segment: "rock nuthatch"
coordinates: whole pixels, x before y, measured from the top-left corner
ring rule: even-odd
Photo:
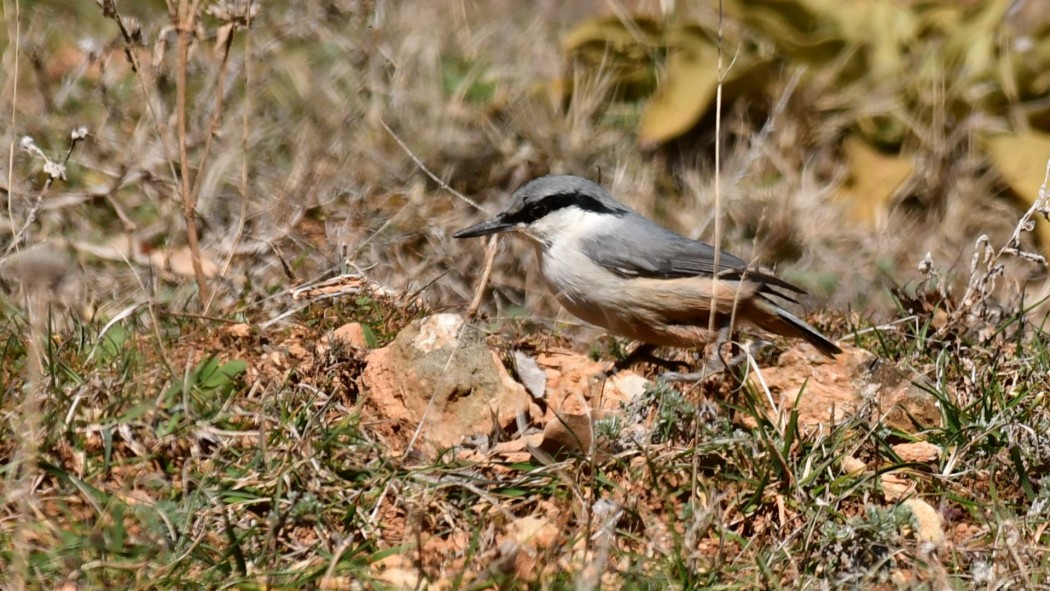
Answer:
[[[544,282],[559,302],[572,314],[617,335],[640,341],[649,353],[656,346],[700,348],[726,337],[731,318],[776,334],[805,339],[828,357],[842,352],[836,344],[776,303],[771,297],[797,303],[790,294],[803,294],[803,290],[770,274],[750,268],[744,260],[722,251],[715,269],[713,246],[689,239],[651,221],[622,204],[599,185],[577,176],[549,176],[533,179],[515,192],[508,208],[495,217],[455,233],[454,238],[468,238],[508,231],[520,233],[535,246]],[[712,307],[715,315],[714,331],[709,330]]]

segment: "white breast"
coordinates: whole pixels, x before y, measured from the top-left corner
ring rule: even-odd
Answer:
[[[587,322],[615,331],[624,291],[623,279],[599,266],[586,257],[580,247],[581,239],[600,231],[609,232],[609,224],[618,221],[612,216],[595,215],[572,208],[544,218],[542,226],[532,228],[534,243],[537,249],[542,275],[549,290],[569,312]]]

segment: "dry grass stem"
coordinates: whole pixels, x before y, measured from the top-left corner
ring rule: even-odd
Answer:
[[[197,232],[196,197],[191,188],[190,164],[187,148],[187,113],[186,98],[188,81],[187,74],[191,36],[195,32],[198,4],[197,0],[178,0],[177,9],[178,59],[176,85],[177,139],[178,137],[180,173],[180,191],[191,261],[198,288],[198,299],[203,309],[209,299],[207,283],[202,264]],[[217,94],[222,95],[221,87]]]
[[[496,255],[498,249],[499,237],[495,235],[488,237],[486,248],[486,253],[481,275],[475,288],[474,295],[465,313],[465,317],[469,320],[475,317],[483,301],[484,296],[491,277]]]

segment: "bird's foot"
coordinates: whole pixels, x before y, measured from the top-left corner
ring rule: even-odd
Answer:
[[[729,368],[719,360],[716,361],[712,360],[702,370],[693,372],[686,372],[668,371],[659,375],[658,379],[665,382],[699,382],[725,371]]]
[[[607,370],[602,373],[603,377],[610,378],[617,374],[620,371],[642,362],[650,363],[666,370],[676,369],[682,367],[684,363],[664,359],[656,356],[654,352],[657,346],[645,344],[641,344],[635,348],[632,352],[622,359],[616,362]]]
[[[726,371],[732,371],[744,364],[749,357],[754,358],[764,349],[771,345],[771,341],[757,340],[748,344],[746,350],[738,353],[727,359],[720,354],[720,346],[714,355],[700,371],[684,373],[672,371],[665,372],[659,376],[665,382],[697,382]]]

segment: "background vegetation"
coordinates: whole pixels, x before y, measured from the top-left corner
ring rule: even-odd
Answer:
[[[1039,2],[786,1],[681,3],[672,14],[649,2],[144,1],[5,0],[0,95],[0,186],[6,198],[1,225],[0,416],[0,581],[8,587],[383,587],[392,561],[438,588],[595,586],[652,588],[788,586],[987,587],[1046,585],[1047,350],[1043,332],[1047,233],[1045,229],[1050,20]],[[821,325],[915,377],[939,399],[942,425],[919,436],[944,450],[932,465],[901,461],[889,445],[916,436],[869,425],[865,416],[814,433],[762,420],[748,429],[727,417],[753,404],[727,382],[651,396],[647,412],[656,440],[627,441],[611,455],[548,465],[395,457],[359,418],[361,353],[350,351],[274,363],[283,370],[259,376],[255,360],[286,354],[292,341],[308,349],[349,319],[364,323],[375,346],[385,344],[407,322],[429,311],[466,309],[483,256],[481,244],[452,242],[450,233],[484,216],[447,186],[493,212],[525,179],[563,171],[599,180],[626,203],[685,234],[712,240],[718,218],[725,249],[764,264],[809,290]],[[508,240],[499,249],[482,312],[500,331],[493,344],[554,339],[586,352],[593,329],[576,325],[544,292],[529,248]],[[944,521],[948,539],[939,545],[915,535],[914,515],[883,496],[881,472],[905,472]],[[304,302],[291,297],[296,287],[349,271],[362,272],[397,295]],[[535,550],[532,579],[500,553],[513,525],[532,515],[550,516],[560,535]],[[857,476],[840,468],[844,456],[861,458],[880,472]],[[231,337],[234,322],[252,326],[249,339]]]

